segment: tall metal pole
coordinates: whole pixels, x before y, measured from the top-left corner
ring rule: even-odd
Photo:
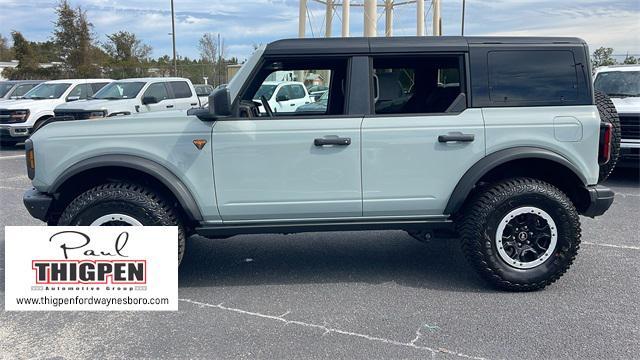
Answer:
[[[440,0],[433,0],[433,35],[436,36],[440,36],[441,34],[441,26],[440,5]]]
[[[377,0],[364,0],[364,37],[373,37],[377,36],[377,10],[376,8],[377,4]]]
[[[305,36],[306,24],[306,20],[307,0],[300,0],[299,14],[299,18],[298,37],[300,38],[304,38]]]
[[[385,0],[385,37],[389,37],[393,36],[393,21],[394,1],[392,0]]]
[[[334,9],[333,4],[333,0],[326,0],[326,7],[325,24],[326,22],[325,29],[325,37],[328,37],[327,38],[332,36],[332,29],[333,11]]]
[[[425,34],[425,17],[424,4],[424,0],[416,0],[416,4],[417,10],[416,9],[417,17],[417,22],[416,26],[417,30],[417,36],[424,36]]]
[[[350,0],[343,0],[342,5],[342,37],[349,37],[350,35]]]
[[[466,1],[464,0],[462,2],[462,11],[461,28],[461,35],[464,36],[465,17],[465,15]]]
[[[174,2],[175,1],[171,0],[171,5],[172,25],[172,35],[173,55],[173,63],[174,67],[173,72],[174,72],[174,76],[177,76],[177,70],[176,49],[176,42],[175,37],[176,39],[175,30],[175,19],[174,6]]]

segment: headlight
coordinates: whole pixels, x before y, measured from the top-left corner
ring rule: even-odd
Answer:
[[[25,122],[28,118],[30,113],[29,110],[10,110],[8,116],[4,115],[5,121],[5,123],[20,123]]]
[[[91,119],[98,118],[102,118],[106,116],[106,111],[91,111],[89,114],[88,118]]]

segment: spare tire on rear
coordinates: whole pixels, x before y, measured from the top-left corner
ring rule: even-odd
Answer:
[[[620,151],[621,127],[619,117],[614,105],[610,98],[606,94],[596,91],[595,94],[595,103],[597,107],[601,121],[612,124],[613,128],[611,151],[611,159],[605,164],[600,165],[599,179],[598,183],[605,181],[609,176],[617,163]]]

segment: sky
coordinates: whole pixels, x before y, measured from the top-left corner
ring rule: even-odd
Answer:
[[[615,54],[640,56],[640,0],[467,0],[465,35],[576,36],[585,39],[592,50],[601,46],[612,47]],[[204,32],[220,33],[225,41],[228,56],[237,56],[241,61],[251,54],[254,44],[264,44],[277,39],[297,37],[299,0],[175,0],[176,22],[176,46],[178,55],[199,58],[198,41]],[[87,11],[89,20],[93,23],[95,35],[99,41],[105,41],[108,34],[123,30],[132,32],[153,48],[153,58],[172,53],[170,0],[69,0],[73,6],[80,6]],[[12,30],[21,31],[30,41],[45,41],[51,37],[55,13],[56,0],[0,0],[0,33],[7,38]],[[443,35],[460,35],[462,0],[441,0],[442,10]],[[416,35],[415,5],[397,6],[394,16],[394,35]],[[306,29],[308,37],[324,35],[324,5],[309,0],[309,14]],[[361,7],[351,6],[351,36],[361,36],[363,32],[363,11]],[[337,9],[332,28],[334,36],[340,36],[341,26],[341,10]],[[378,34],[384,34],[384,16],[379,9]],[[427,32],[431,33],[431,9],[427,0]],[[363,0],[351,0],[352,5]]]

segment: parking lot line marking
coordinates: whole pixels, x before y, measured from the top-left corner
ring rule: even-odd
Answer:
[[[0,156],[0,160],[10,159],[23,158],[26,156],[23,154],[21,155],[16,155],[4,156]]]
[[[595,243],[586,241],[582,241],[583,244],[599,246],[605,247],[618,248],[623,249],[640,250],[640,247],[635,246],[619,245],[610,244],[602,243]]]
[[[295,325],[313,328],[323,331],[323,335],[331,333],[356,337],[371,341],[393,345],[407,347],[427,351],[431,353],[431,358],[434,359],[437,353],[442,353],[468,359],[483,360],[487,358],[473,356],[453,351],[443,348],[436,349],[425,346],[417,345],[416,343],[422,335],[419,328],[416,332],[416,337],[409,342],[405,342],[348,331],[317,324],[294,320],[284,318],[289,312],[279,316],[264,314],[241,309],[224,306],[221,304],[211,304],[188,299],[180,298],[179,301],[188,303],[202,307],[208,307],[250,316],[282,322],[286,325],[290,324]]]

